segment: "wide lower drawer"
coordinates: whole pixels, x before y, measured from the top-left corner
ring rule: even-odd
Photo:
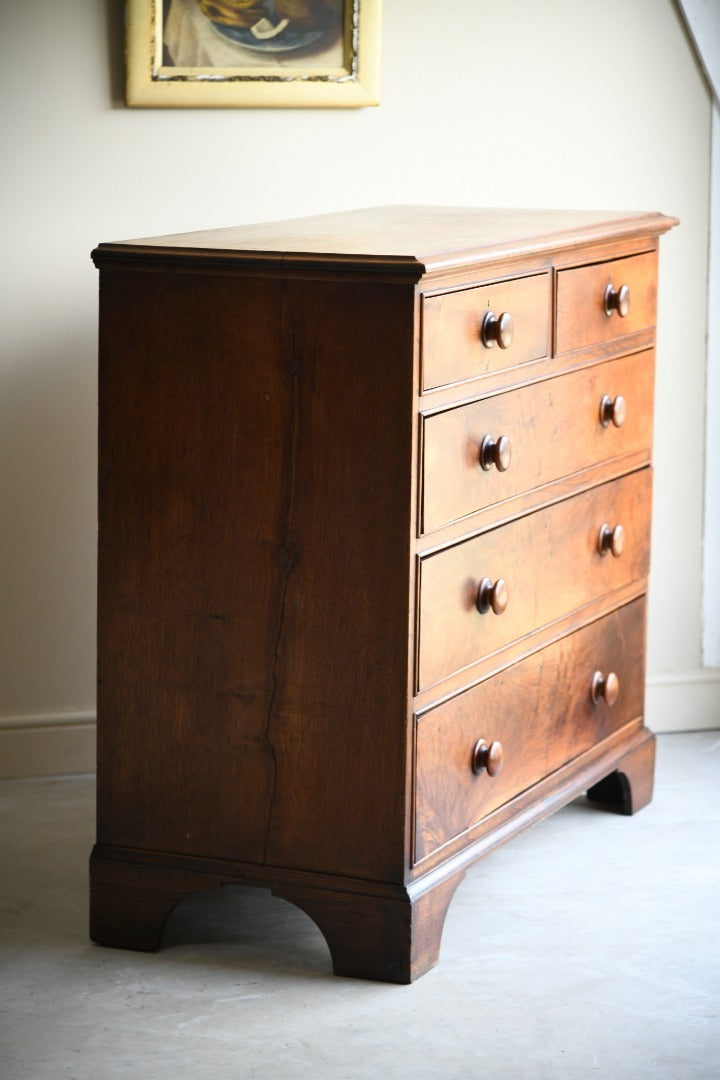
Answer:
[[[651,505],[651,469],[645,468],[614,481],[599,486],[421,559],[420,564],[417,691],[435,684],[455,672],[607,594],[646,578],[649,565],[649,536]]]
[[[643,597],[538,652],[417,719],[416,740],[416,784],[415,861],[419,861],[478,822],[489,813],[644,712],[644,653],[645,603]],[[490,749],[490,772],[501,758],[501,772],[490,776],[483,744]]]
[[[560,354],[591,345],[605,342],[656,325],[657,253],[653,251],[641,255],[560,271],[557,275],[556,304],[555,353]]]
[[[508,392],[428,417],[423,421],[423,463],[422,532],[429,532],[466,515],[605,460],[649,450],[652,437],[654,352],[645,351]]]
[[[422,386],[427,390],[493,373],[547,355],[549,344],[550,278],[547,273],[424,298],[422,313]],[[492,326],[490,316],[505,317],[502,344],[483,333],[483,327]]]

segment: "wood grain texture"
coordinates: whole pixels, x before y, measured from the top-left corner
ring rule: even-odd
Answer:
[[[648,749],[655,744],[655,738],[639,718],[607,737],[482,818],[474,825],[441,848],[436,850],[416,866],[416,877],[411,887],[431,888],[433,883],[468,867],[537,822],[556,812],[580,795],[586,794],[604,778],[628,764],[628,774],[637,789],[652,790],[653,755]],[[597,807],[605,810],[605,803],[599,802]]]
[[[103,287],[100,410],[101,465],[99,571],[99,838],[101,842],[225,858],[375,875],[402,874],[408,705],[409,542],[412,531],[412,289],[403,298],[381,286],[313,288],[266,278],[238,285],[231,279],[113,272]],[[387,353],[377,349],[377,323],[400,377],[386,380]],[[377,802],[373,785],[383,782],[393,798]],[[338,831],[337,820],[363,827]]]
[[[678,223],[675,218],[656,213],[568,210],[498,209],[392,205],[261,224],[177,234],[101,245],[96,250],[96,260],[107,265],[110,261],[176,259],[187,263],[197,256],[220,264],[230,260],[236,265],[246,262],[275,266],[282,260],[283,270],[324,266],[406,269],[428,275],[466,266],[511,259],[529,259],[538,254],[577,249],[600,242],[627,241],[660,234]]]
[[[550,292],[550,275],[546,273],[423,298],[422,315],[422,385],[424,390],[483,376],[543,357],[549,352]],[[510,312],[515,326],[510,347],[502,349],[496,344],[489,348],[482,344],[481,330],[484,317],[491,309],[497,316],[502,312]]]
[[[101,842],[180,852],[235,853],[251,860],[262,860],[275,764],[265,731],[286,558],[283,548],[285,505],[280,462],[289,456],[292,402],[277,325],[282,308],[282,288],[279,282],[258,281],[240,294],[230,280],[169,279],[156,275],[113,272],[101,281],[100,450],[98,576],[98,834]],[[246,340],[238,357],[239,328]]]
[[[422,532],[430,532],[446,524],[602,462],[644,452],[649,460],[653,425],[653,386],[654,354],[649,351],[581,370],[427,417],[423,424]],[[511,448],[510,466],[503,473],[493,467],[486,471],[479,464],[481,443],[486,435],[508,437]],[[621,427],[601,425],[599,407],[605,393],[614,400],[619,394],[626,400],[627,416]]]
[[[266,857],[273,864],[395,880],[405,875],[404,826],[409,790],[405,767],[410,724],[409,685],[411,623],[410,546],[415,526],[413,508],[413,292],[382,287],[315,283],[311,286],[288,286],[293,299],[295,346],[303,359],[298,381],[295,452],[288,533],[297,556],[286,583],[270,735],[275,752],[277,771]]]
[[[263,878],[249,868],[183,856],[173,858],[95,846],[91,856],[91,909],[90,936],[97,944],[141,951],[155,951],[160,947],[167,918],[178,903],[193,893],[234,884],[269,885],[275,895],[295,904],[310,916],[324,935],[331,953],[334,974],[397,983],[410,983],[437,963],[446,911],[464,871],[447,876],[432,889],[359,885],[358,881],[333,880],[324,876],[268,870]]]
[[[649,550],[656,237],[675,223],[662,215],[389,207],[296,221],[100,246],[93,256],[100,273],[97,844],[91,858],[91,935],[102,944],[155,949],[169,910],[187,893],[234,882],[267,887],[307,910],[326,936],[338,974],[401,982],[416,978],[436,962],[447,905],[468,864],[588,788],[602,804],[638,809],[652,790],[652,738],[642,724],[644,606]],[[511,310],[516,332],[509,349],[485,349],[477,361],[479,306]],[[596,292],[621,271],[632,289],[631,316],[598,319]],[[508,471],[479,471],[470,460],[484,434],[512,438]],[[479,737],[505,742],[505,770],[490,782],[469,767]],[[593,672],[608,667],[620,677],[619,701],[590,704]],[[483,576],[500,611],[498,578],[506,580],[510,600],[503,614],[478,614],[474,599]],[[619,558],[597,552],[602,524],[625,526],[625,548]],[[623,426],[598,422],[601,394],[627,399]]]
[[[657,251],[653,251],[627,259],[620,259],[558,272],[556,307],[555,352],[564,353],[589,345],[604,342],[654,325],[656,316],[657,272]],[[610,316],[606,316],[603,306],[604,291],[608,283],[617,288],[626,283],[630,289],[630,306],[628,314],[623,318],[615,312]]]
[[[449,904],[462,877],[461,872],[445,879],[435,889],[421,893],[417,898],[406,895],[391,898],[335,892],[304,886],[279,887],[272,891],[304,910],[321,929],[330,949],[333,963],[333,971],[336,975],[403,984],[410,983],[431,969],[438,962],[443,926]]]
[[[418,687],[430,686],[482,656],[498,651],[518,638],[629,583],[646,579],[648,571],[651,494],[651,472],[644,469],[522,518],[422,560],[420,578]],[[479,582],[483,578],[506,580],[509,592],[508,608],[502,615],[478,614],[475,604]],[[619,558],[598,555],[597,533],[604,522],[623,525],[626,536],[625,553]]]
[[[415,856],[418,861],[518,794],[643,713],[644,691],[645,603],[639,600],[533,655],[421,717],[417,732],[416,827]],[[504,752],[503,770],[497,777],[472,773],[471,760],[474,745],[480,737],[501,742]],[[593,705],[590,692],[594,671],[615,672],[619,678],[620,696],[612,708],[603,702]]]

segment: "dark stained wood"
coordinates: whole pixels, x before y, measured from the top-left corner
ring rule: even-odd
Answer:
[[[494,740],[488,745],[485,739],[481,738],[476,743],[471,756],[471,766],[474,773],[479,776],[484,770],[490,778],[496,777],[502,770],[504,759],[504,748],[498,740]]]
[[[431,686],[483,655],[496,652],[539,626],[549,625],[556,619],[628,584],[646,579],[649,565],[649,533],[651,501],[651,472],[644,469],[529,515],[421,560],[420,580],[418,689]],[[483,579],[506,581],[508,597],[503,614],[479,613],[476,604],[478,586]],[[608,520],[625,528],[625,550],[621,558],[600,556],[597,545],[599,529]]]
[[[409,540],[415,529],[410,492],[413,485],[413,294],[383,287],[317,283],[292,290],[296,349],[303,362],[298,378],[295,457],[288,534],[297,557],[287,578],[269,737],[275,750],[276,778],[266,856],[269,863],[386,880],[402,878],[405,865],[403,826],[410,792],[405,773],[410,713],[408,705],[411,586],[408,574]],[[394,365],[394,378],[388,378],[388,357]]]
[[[416,827],[416,860],[420,860],[508,800],[642,714],[644,697],[645,604],[641,599],[571,635],[422,716],[417,722]],[[489,744],[497,739],[503,746],[503,769],[497,776],[475,775],[473,768],[474,746],[481,737]],[[594,672],[599,668],[616,672],[622,691],[612,708],[604,702],[593,704],[591,694]]]
[[[91,854],[90,865],[90,938],[98,944],[141,951],[156,951],[160,946],[164,926],[172,910],[187,896],[197,891],[222,884],[223,880],[210,875],[188,872],[178,867],[170,868],[132,860],[106,856],[102,848],[96,846]]]
[[[380,286],[305,285],[262,279],[238,286],[232,279],[111,272],[103,286],[100,424],[99,664],[98,835],[104,843],[384,877],[402,873],[408,704],[408,544],[411,533],[412,295]],[[384,353],[377,349],[376,319],[383,327],[383,343],[405,375],[387,382]],[[380,802],[374,795],[378,782],[391,794]],[[148,310],[165,312],[146,326]]]
[[[426,417],[423,424],[423,457],[422,526],[425,533],[457,519],[603,461],[650,451],[653,422],[653,352],[645,351]],[[508,468],[501,472],[495,468],[483,470],[479,462],[481,444],[486,436],[507,437],[511,448]],[[602,424],[599,408],[604,395],[625,398],[626,416],[621,427]]]
[[[565,353],[589,344],[601,343],[655,324],[657,284],[657,251],[641,255],[558,272],[557,288],[556,353]],[[604,309],[605,290],[611,283],[617,290],[624,284],[630,289],[629,311],[623,319],[616,311],[608,317]]]
[[[217,855],[234,851],[253,861],[262,859],[276,763],[266,736],[268,700],[287,555],[283,549],[285,491],[279,475],[290,452],[292,400],[276,323],[282,308],[282,284],[268,280],[255,282],[239,292],[230,279],[202,280],[113,271],[101,281],[100,456],[98,573],[98,836],[102,843]],[[238,357],[239,327],[246,338]]]
[[[646,806],[652,799],[654,781],[655,739],[651,736],[634,752],[625,756],[617,769],[596,784],[590,787],[587,793],[590,800],[607,810],[629,816]]]
[[[443,926],[448,907],[463,873],[445,879],[435,888],[413,897],[408,895],[389,898],[330,891],[297,886],[284,886],[273,889],[274,893],[292,902],[306,912],[321,929],[331,951],[333,971],[336,975],[402,984],[411,983],[438,963]]]
[[[417,978],[437,961],[445,912],[468,864],[588,788],[600,802],[636,810],[652,793],[652,737],[643,726],[644,609],[649,547],[655,252],[658,236],[675,222],[658,214],[487,211],[402,207],[101,246],[93,253],[100,275],[97,841],[91,857],[91,937],[104,945],[156,949],[169,911],[188,893],[231,883],[265,886],[306,910],[327,937],[336,973],[401,983]],[[624,284],[632,292],[629,312],[598,319],[596,286]],[[510,314],[495,345],[483,346],[478,329],[488,311]],[[479,438],[485,467],[467,465],[468,446]],[[605,524],[615,556],[597,546]],[[550,349],[554,326],[562,355]]]
[[[351,882],[292,878],[287,872],[269,872],[262,883],[270,886],[274,894],[297,905],[313,919],[327,941],[336,975],[408,984],[437,963],[446,911],[464,872],[456,872],[431,889],[382,886],[375,890]],[[135,857],[129,852],[123,859],[120,848],[106,853],[96,846],[91,857],[91,913],[90,936],[97,944],[141,951],[158,950],[168,916],[185,897],[193,893],[232,884],[258,885],[258,876],[243,871],[241,867],[224,866],[178,856],[173,860]]]

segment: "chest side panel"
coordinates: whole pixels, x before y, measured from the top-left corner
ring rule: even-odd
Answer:
[[[99,835],[104,843],[333,872],[383,874],[402,864],[408,702],[409,542],[413,501],[412,440],[413,289],[244,276],[114,271],[103,281],[101,322],[99,616]],[[374,783],[390,794],[378,800]]]
[[[128,271],[104,275],[101,294],[98,678],[99,748],[99,829],[104,842],[186,852],[260,855],[274,762],[265,734],[283,567],[277,551],[284,516],[282,472],[289,442],[291,402],[276,319],[283,300],[279,286],[271,281],[237,283],[232,278]]]

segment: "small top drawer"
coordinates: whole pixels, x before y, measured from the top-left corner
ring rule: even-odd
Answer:
[[[559,271],[557,277],[555,353],[559,355],[655,326],[657,253],[653,251],[636,256]]]
[[[550,298],[550,279],[547,273],[424,298],[422,313],[422,386],[425,391],[496,372],[524,362],[544,357],[547,353]],[[502,333],[496,329],[502,316]]]

